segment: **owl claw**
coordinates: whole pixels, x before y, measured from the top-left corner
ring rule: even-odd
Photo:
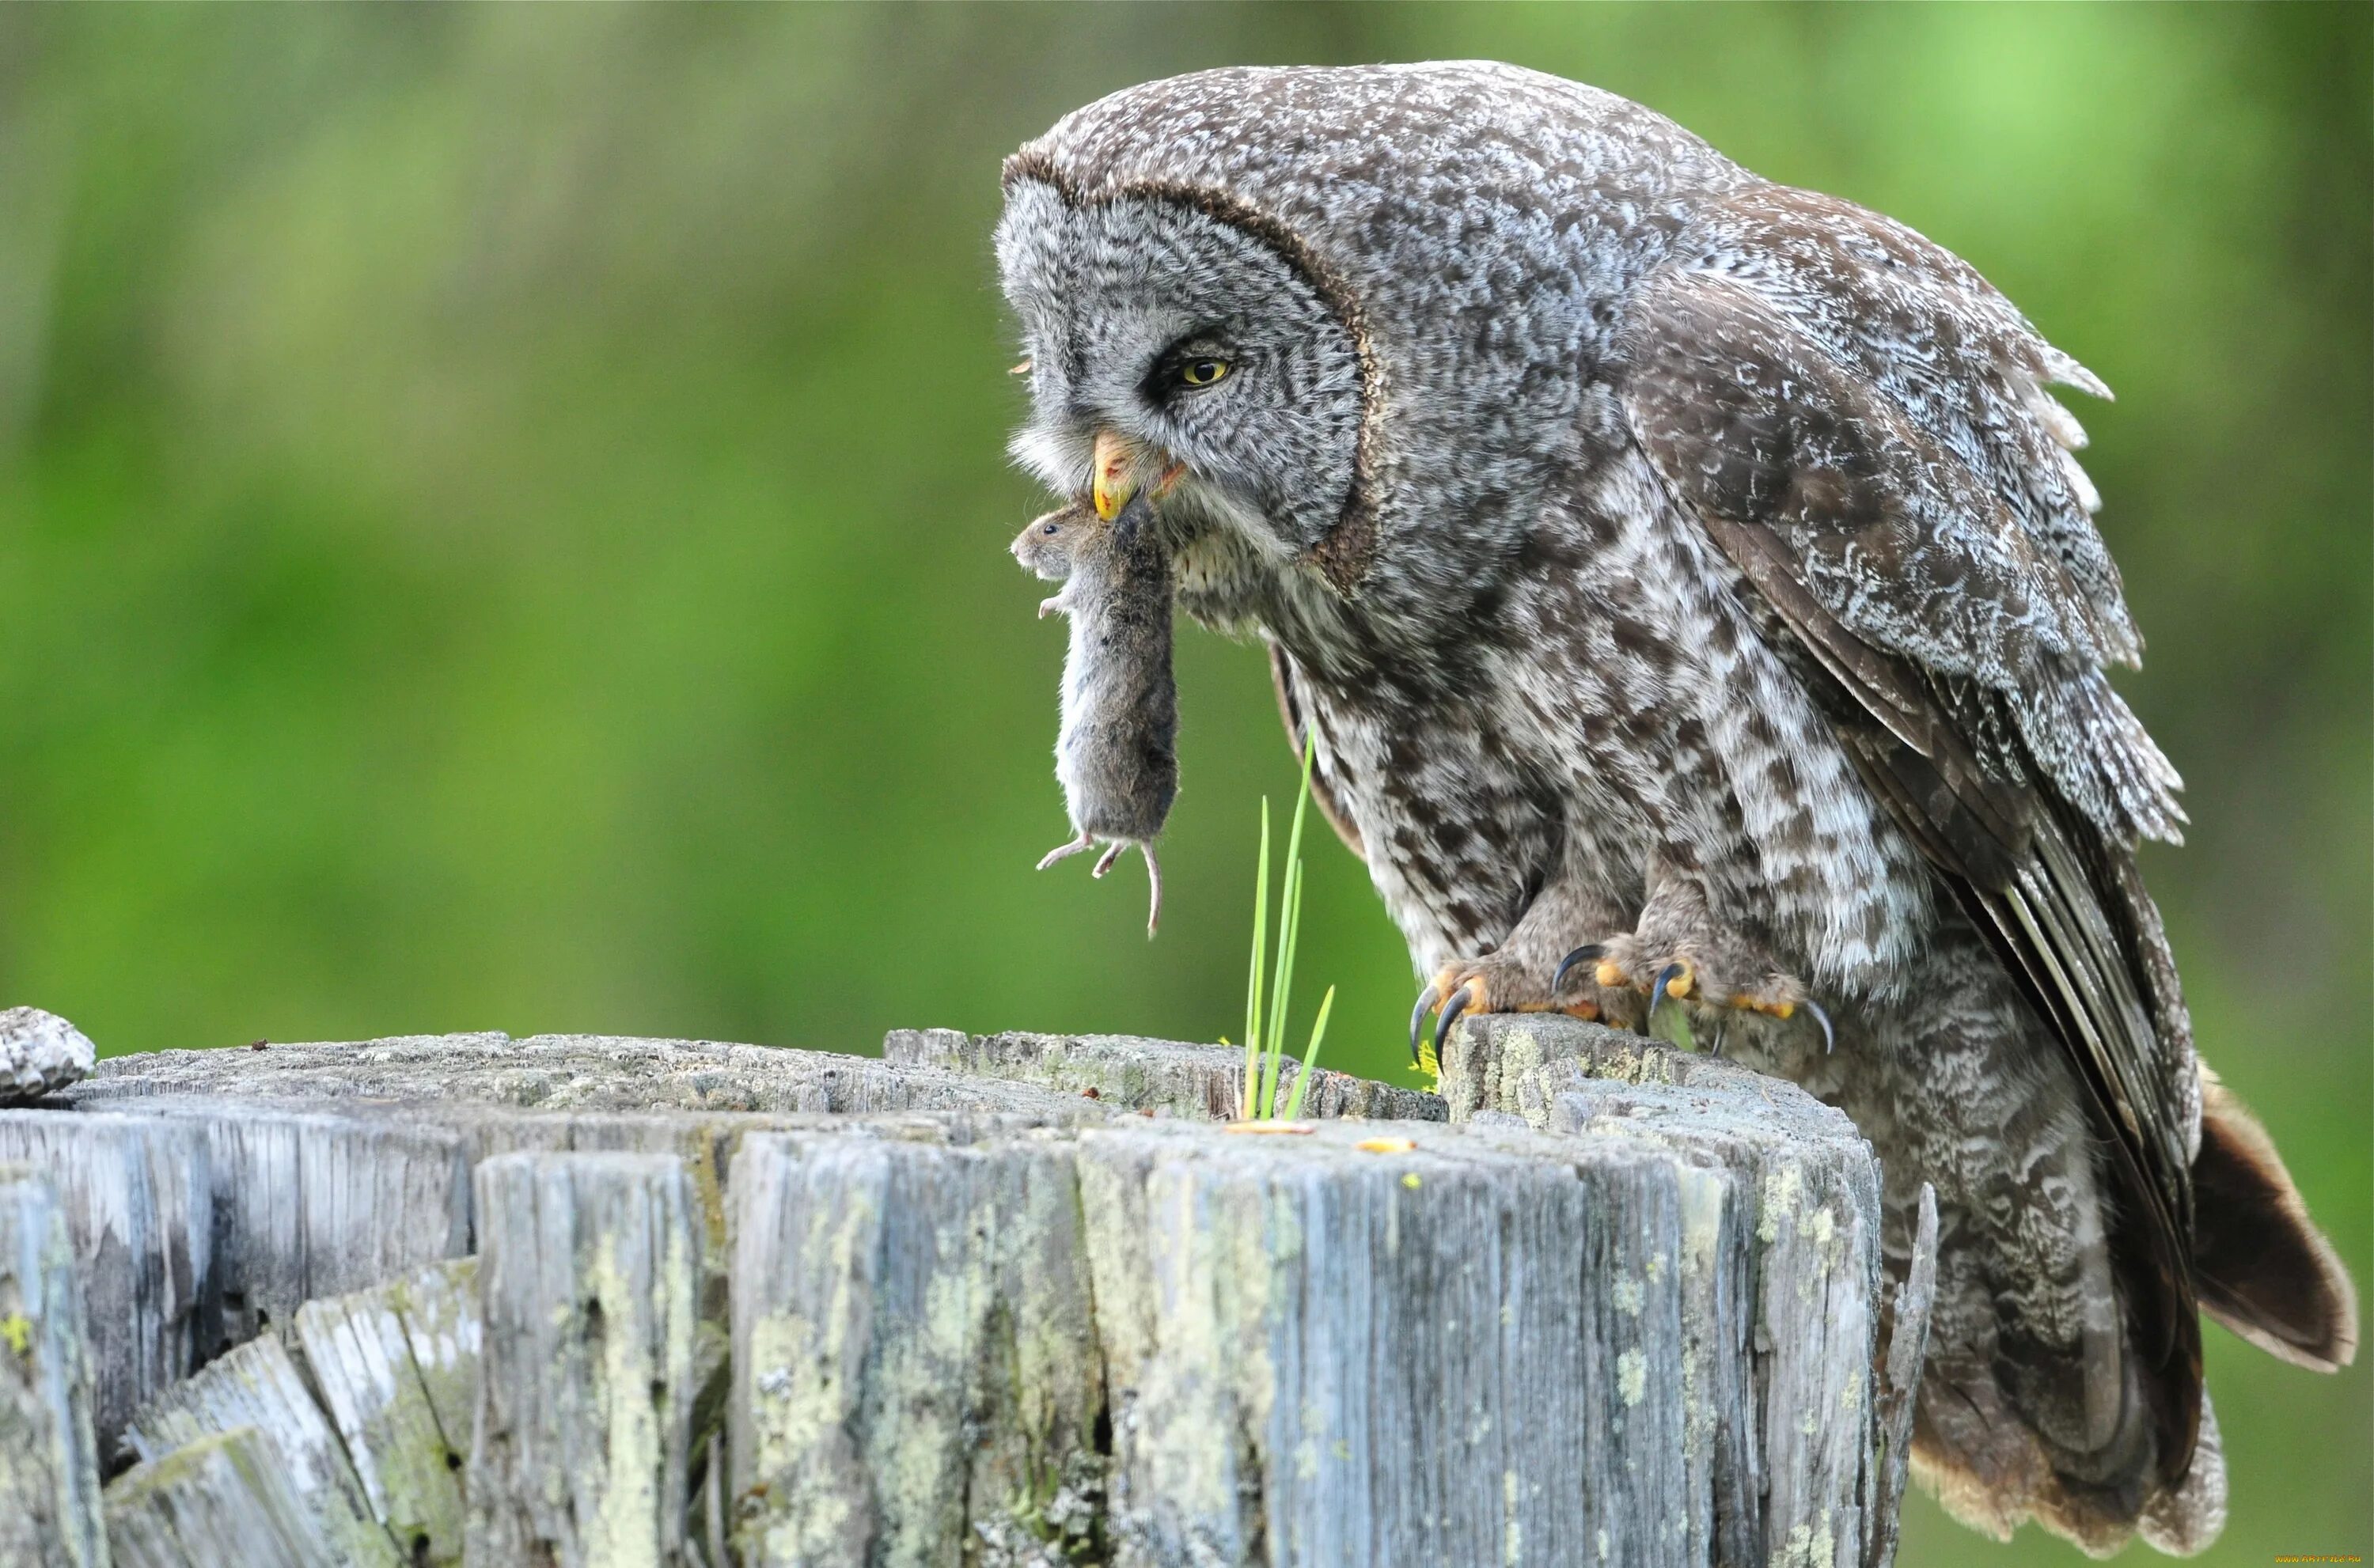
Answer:
[[[1649,1007],[1642,1027],[1645,1034],[1651,1028],[1660,1001],[1671,993],[1669,988],[1679,982],[1684,991],[1687,989],[1688,966],[1679,962],[1666,964],[1659,972],[1649,988]]]
[[[1572,969],[1580,964],[1595,961],[1604,957],[1606,951],[1604,944],[1593,943],[1574,949],[1567,954],[1556,970],[1550,989],[1550,996],[1555,997],[1562,990],[1566,977]]]
[[[1833,1051],[1835,1042],[1833,1026],[1828,1014],[1820,1005],[1807,998],[1800,1004],[1814,1016],[1820,1026],[1825,1040],[1825,1054],[1829,1055]]]
[[[1439,986],[1429,983],[1419,995],[1411,1015],[1409,1028],[1409,1039],[1410,1052],[1414,1065],[1422,1065],[1421,1043],[1423,1023],[1426,1015],[1433,1007],[1439,996]]]
[[[1433,1044],[1438,1063],[1441,1061],[1444,1046],[1451,1029],[1474,999],[1475,994],[1472,987],[1463,985],[1442,1003],[1433,1037]]]

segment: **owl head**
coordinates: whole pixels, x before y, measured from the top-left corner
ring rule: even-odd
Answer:
[[[1013,161],[997,242],[1001,278],[1028,349],[1032,416],[1014,443],[1017,455],[1059,493],[1087,494],[1108,519],[1142,486],[1167,486],[1179,500],[1282,555],[1308,550],[1334,528],[1352,491],[1363,399],[1360,348],[1341,300],[1333,297],[1291,237],[1274,224],[1208,192],[1144,183],[1086,200],[1055,166],[1025,157]]]
[[[1031,412],[1012,450],[1058,494],[1089,497],[1109,516],[1137,488],[1161,486],[1165,508],[1234,536],[1258,559],[1309,568],[1346,594],[1374,584],[1379,556],[1404,580],[1434,579],[1427,539],[1454,528],[1472,564],[1478,541],[1514,540],[1582,451],[1587,371],[1613,330],[1612,300],[1679,227],[1687,187],[1738,172],[1670,123],[1583,86],[1495,64],[1344,69],[1239,69],[1202,73],[1125,89],[1070,115],[1006,162],[997,262],[1028,356]]]

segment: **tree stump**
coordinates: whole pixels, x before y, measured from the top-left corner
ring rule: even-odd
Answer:
[[[899,1032],[881,1062],[701,1042],[476,1036],[116,1059],[48,1110],[0,1112],[0,1147],[47,1151],[79,1273],[111,1301],[170,1300],[199,1332],[101,1331],[97,1352],[150,1367],[113,1372],[123,1429],[150,1459],[107,1489],[119,1560],[166,1562],[159,1518],[216,1519],[259,1463],[247,1561],[269,1561],[282,1535],[326,1561],[444,1563],[1116,1565],[1642,1563],[1880,1567],[1888,1558],[1926,1297],[1922,1265],[1892,1301],[1882,1297],[1876,1164],[1850,1123],[1790,1085],[1562,1018],[1464,1021],[1448,1044],[1440,1096],[1328,1074],[1313,1080],[1309,1123],[1233,1129],[1240,1052],[1108,1037]],[[264,1334],[204,1370],[226,1341]],[[211,1413],[169,1431],[162,1411]]]
[[[0,1164],[0,1562],[21,1568],[103,1568],[109,1560],[100,1522],[100,1487],[92,1419],[92,1362],[65,1215],[50,1183],[29,1166]]]
[[[396,1568],[398,1554],[375,1516],[338,1436],[316,1402],[296,1363],[279,1339],[266,1337],[244,1344],[164,1392],[135,1413],[125,1435],[128,1447],[142,1460],[152,1465],[194,1444],[242,1430],[252,1430],[287,1486],[318,1552],[335,1562]]]
[[[748,1561],[792,1563],[962,1562],[983,1548],[1093,1547],[1101,1474],[1097,1434],[1104,1401],[1072,1143],[1024,1136],[960,1145],[925,1135],[887,1138],[839,1131],[757,1136],[734,1164],[731,1441],[738,1539]]]
[[[532,1562],[571,1568],[647,1563],[672,1568],[684,1560],[699,1254],[691,1188],[678,1161],[660,1154],[499,1155],[478,1167],[476,1190],[487,1234],[479,1271],[483,1344],[476,1437],[467,1474],[469,1518],[464,1562],[492,1568]]]
[[[106,1502],[106,1528],[117,1568],[312,1568],[334,1562],[308,1521],[269,1444],[256,1429],[242,1427],[194,1440],[159,1460],[142,1464],[110,1486]]]
[[[22,1162],[43,1171],[58,1191],[73,1247],[96,1368],[94,1417],[102,1456],[112,1456],[117,1436],[134,1407],[195,1370],[204,1352],[219,1343],[220,1296],[212,1258],[214,1184],[204,1127],[186,1119],[0,1109],[0,1162]]]
[[[885,1060],[900,1067],[946,1070],[978,1078],[1005,1079],[1099,1099],[1127,1109],[1158,1109],[1197,1118],[1233,1119],[1242,1101],[1244,1052],[1240,1048],[1185,1045],[1111,1036],[1053,1036],[1022,1033],[970,1036],[958,1030],[893,1030],[885,1040]],[[1315,1070],[1301,1110],[1313,1119],[1346,1117],[1443,1121],[1449,1110],[1439,1095],[1411,1088],[1382,1084],[1323,1068]],[[1277,1094],[1279,1106],[1287,1104],[1301,1070],[1299,1060],[1281,1061]]]
[[[480,1327],[475,1298],[475,1263],[431,1266],[388,1287],[307,1304],[294,1314],[294,1332],[370,1510],[409,1563],[420,1568],[460,1563],[464,1558],[464,1497],[459,1471],[469,1448]],[[447,1384],[448,1411],[441,1417],[432,1380]]]

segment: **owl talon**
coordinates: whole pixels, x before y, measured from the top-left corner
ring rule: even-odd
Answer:
[[[1817,1003],[1806,998],[1801,1004],[1819,1024],[1824,1038],[1826,1056],[1833,1052],[1835,1042],[1834,1032],[1831,1021],[1826,1011]]]
[[[1473,986],[1463,986],[1442,1003],[1433,1036],[1433,1045],[1438,1063],[1441,1062],[1444,1045],[1453,1024],[1475,999]]]
[[[1421,1045],[1423,1022],[1428,1012],[1434,1007],[1440,993],[1440,987],[1430,982],[1421,992],[1412,1012],[1409,1026],[1409,1045],[1413,1065],[1422,1065]]]
[[[1550,989],[1550,994],[1554,997],[1562,991],[1567,976],[1579,965],[1595,961],[1604,957],[1606,950],[1604,944],[1593,943],[1574,949],[1567,954],[1556,970]]]
[[[1686,964],[1676,961],[1666,965],[1658,973],[1649,989],[1649,1008],[1643,1026],[1644,1033],[1652,1025],[1660,1001],[1670,994],[1677,1000],[1690,989],[1691,971]]]

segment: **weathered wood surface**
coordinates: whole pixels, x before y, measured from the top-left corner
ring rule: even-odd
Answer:
[[[92,1414],[93,1368],[65,1212],[49,1180],[27,1165],[0,1165],[0,1563],[14,1568],[106,1568],[109,1559],[100,1519],[100,1483]]]
[[[245,1427],[200,1438],[159,1459],[140,1465],[108,1485],[105,1501],[106,1529],[117,1568],[315,1568],[335,1562],[308,1520],[274,1449],[258,1430]]]
[[[501,1155],[480,1165],[476,1178],[486,1233],[479,1270],[483,1341],[476,1439],[467,1471],[469,1521],[464,1561],[492,1568],[532,1562],[576,1568],[685,1562],[699,1271],[694,1194],[678,1160],[657,1154]]]
[[[1242,1049],[1108,1036],[1009,1033],[973,1036],[954,1029],[892,1030],[884,1042],[885,1060],[896,1066],[948,1070],[965,1075],[1017,1081],[1067,1094],[1091,1095],[1121,1110],[1156,1109],[1190,1117],[1231,1120],[1239,1114],[1244,1076]],[[1442,1097],[1417,1088],[1383,1084],[1320,1067],[1304,1099],[1303,1114],[1315,1119],[1345,1117],[1441,1121],[1449,1118]],[[1286,1106],[1301,1068],[1298,1060],[1282,1061],[1277,1103]]]
[[[1103,1480],[1094,1435],[1104,1406],[1072,1143],[1030,1136],[960,1146],[927,1140],[829,1133],[760,1135],[746,1142],[732,1175],[733,1285],[732,1488],[746,1562],[915,1564],[955,1562],[988,1545],[1011,1554],[1047,1545],[1094,1547]]]
[[[95,1046],[67,1021],[36,1008],[21,1006],[0,1010],[0,1106],[31,1102],[63,1090],[88,1075],[96,1063]]]
[[[1406,1128],[1411,1150],[1368,1153],[1378,1125],[1321,1124],[1307,1137],[1247,1136],[1184,1123],[1119,1122],[961,1149],[852,1136],[763,1135],[746,1141],[734,1173],[734,1478],[746,1547],[764,1562],[941,1562],[984,1543],[1105,1549],[1116,1563],[1828,1563],[1862,1558],[1878,1239],[1876,1175],[1851,1126],[1809,1100],[1740,1167],[1677,1155],[1676,1104],[1636,1088],[1639,1126],[1563,1139],[1508,1126]],[[1102,1429],[1111,1446],[1100,1474],[1070,1433]]]
[[[459,1469],[468,1453],[479,1339],[473,1261],[430,1266],[390,1285],[305,1305],[294,1316],[294,1330],[325,1412],[334,1422],[370,1511],[395,1544],[403,1561],[418,1568],[460,1563],[464,1553],[464,1500]]]
[[[305,1302],[369,1286],[421,1265],[466,1253],[470,1246],[470,1151],[464,1134],[418,1116],[358,1116],[261,1101],[242,1103],[194,1095],[158,1095],[123,1107],[141,1115],[183,1117],[204,1127],[213,1177],[214,1265],[224,1342],[237,1344],[291,1316]]]
[[[1818,1106],[1794,1086],[1703,1054],[1683,1050],[1639,1035],[1553,1013],[1509,1013],[1464,1017],[1444,1044],[1439,1087],[1451,1121],[1463,1121],[1482,1111],[1515,1115],[1538,1129],[1550,1126],[1552,1102],[1559,1089],[1584,1081],[1653,1085],[1696,1091],[1789,1115]]]
[[[408,1349],[439,1431],[446,1444],[448,1469],[458,1469],[466,1455],[475,1422],[477,1381],[482,1342],[478,1306],[477,1259],[471,1258],[425,1269],[385,1288],[404,1325]]]
[[[1824,1122],[1852,1136],[1851,1124],[1791,1084],[1707,1056],[1561,1015],[1492,1015],[1461,1021],[1442,1053],[1441,1088],[1454,1117],[1515,1121],[1561,1136],[1588,1140],[1621,1133],[1665,1138],[1682,1157],[1725,1167],[1752,1186],[1756,1241],[1768,1245],[1790,1231],[1824,1245],[1850,1211],[1877,1265],[1876,1165],[1867,1147],[1829,1146],[1807,1135]],[[1857,1562],[1882,1568],[1893,1561],[1910,1446],[1911,1417],[1934,1293],[1936,1224],[1933,1196],[1924,1188],[1909,1277],[1895,1295],[1876,1381],[1839,1377],[1845,1358],[1827,1336],[1878,1346],[1880,1305],[1876,1271],[1862,1285],[1839,1272],[1764,1256],[1735,1257],[1710,1274],[1752,1289],[1760,1397],[1780,1436],[1773,1478],[1777,1512],[1792,1493],[1825,1496],[1847,1469],[1863,1471],[1859,1552],[1836,1532],[1827,1539],[1816,1520],[1773,1543],[1776,1562]],[[1845,1441],[1841,1426],[1788,1432],[1784,1413],[1870,1399],[1878,1401],[1868,1429]],[[1732,1249],[1742,1192],[1724,1193],[1721,1245]],[[1809,1295],[1824,1303],[1805,1338],[1803,1304]]]
[[[55,1187],[66,1217],[96,1363],[94,1419],[103,1460],[112,1456],[114,1439],[133,1408],[190,1373],[220,1338],[213,1268],[213,1181],[206,1133],[196,1122],[149,1117],[0,1109],[0,1162],[21,1162],[41,1170]]]
[[[193,1308],[215,1331],[182,1347],[194,1363],[269,1315],[276,1331],[153,1402],[161,1410],[243,1368],[289,1365],[347,1470],[348,1504],[401,1562],[705,1565],[826,1564],[1628,1563],[1885,1567],[1901,1482],[1901,1426],[1926,1321],[1923,1264],[1883,1312],[1876,1164],[1850,1123],[1786,1083],[1560,1017],[1463,1021],[1445,1055],[1442,1098],[1351,1081],[1313,1082],[1322,1117],[1295,1136],[1232,1131],[1239,1052],[1097,1037],[898,1033],[881,1063],[696,1042],[485,1036],[194,1053],[107,1063],[53,1110],[0,1114],[0,1148],[39,1142],[129,1188],[136,1170],[110,1142],[170,1146],[206,1289],[245,1295]],[[219,1398],[186,1477],[167,1456],[109,1489],[111,1520],[133,1490],[212,1496],[302,1414]],[[298,1443],[252,1506],[317,1544],[328,1533]],[[107,1184],[88,1173],[60,1183],[84,1273],[99,1227],[71,1217]],[[344,1228],[394,1225],[405,1237],[337,1237]],[[286,1309],[326,1280],[346,1293]],[[365,1543],[322,1560],[381,1562]],[[465,1246],[478,1260],[417,1266]]]
[[[1875,1454],[1871,1476],[1875,1527],[1864,1560],[1867,1568],[1889,1568],[1896,1556],[1900,1512],[1905,1493],[1920,1376],[1925,1360],[1936,1281],[1938,1217],[1933,1188],[1924,1182],[1919,1196],[1913,1246],[1905,1281],[1895,1290],[1890,1305],[1887,1346],[1879,1374]]]
[[[187,1305],[157,1288],[172,1310],[112,1314],[101,1364],[117,1368],[111,1335],[140,1340],[150,1375],[128,1388],[102,1392],[99,1436],[107,1453],[133,1404],[173,1375],[288,1317],[304,1300],[365,1287],[476,1245],[470,1169],[493,1155],[523,1150],[614,1150],[674,1153],[692,1178],[701,1226],[703,1299],[717,1323],[724,1316],[724,1170],[740,1138],[751,1130],[795,1127],[825,1117],[918,1115],[986,1128],[1104,1117],[1095,1102],[1017,1082],[813,1052],[713,1043],[605,1037],[479,1035],[112,1058],[64,1098],[78,1111],[176,1119],[197,1129],[213,1218],[203,1260],[170,1272],[198,1293]],[[37,1117],[40,1128],[112,1124],[109,1117],[0,1112],[0,1158],[12,1149],[6,1117]],[[188,1130],[168,1140],[186,1149]]]
[[[333,1562],[392,1568],[400,1561],[390,1539],[377,1522],[339,1438],[316,1403],[288,1351],[277,1338],[266,1337],[242,1345],[163,1393],[135,1414],[125,1433],[126,1446],[142,1462],[154,1463],[201,1440],[252,1427],[279,1470],[312,1536]]]
[[[487,1035],[406,1036],[356,1043],[272,1044],[263,1050],[172,1051],[109,1059],[66,1096],[77,1106],[156,1094],[235,1094],[249,1097],[459,1101],[548,1110],[601,1111],[676,1110],[865,1114],[908,1111],[1046,1112],[1049,1096],[1025,1086],[829,1052],[711,1042],[583,1036],[541,1036],[523,1039]]]

